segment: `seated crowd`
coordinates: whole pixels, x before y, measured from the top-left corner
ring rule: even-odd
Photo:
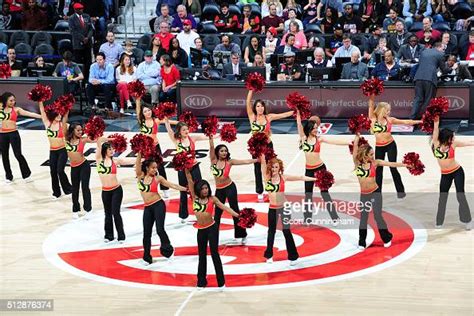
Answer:
[[[38,54],[26,62],[16,54],[17,47],[7,43],[7,36],[0,36],[0,57],[12,67],[12,76],[55,76],[67,78],[69,92],[76,94],[85,89],[89,106],[96,107],[96,94],[103,93],[106,107],[110,107],[118,100],[121,113],[132,104],[125,85],[134,80],[142,80],[150,96],[150,103],[176,99],[176,83],[182,79],[211,79],[242,80],[250,70],[260,71],[269,80],[287,81],[310,80],[363,80],[370,77],[377,77],[383,80],[406,80],[412,77],[422,51],[440,42],[445,52],[447,69],[439,75],[452,80],[470,80],[474,57],[474,20],[469,2],[454,0],[358,0],[347,2],[340,0],[287,0],[286,4],[277,0],[264,0],[260,3],[250,0],[243,0],[232,4],[210,0],[186,0],[180,1],[158,0],[155,17],[149,22],[153,33],[143,35],[136,44],[129,40],[122,44],[116,41],[114,32],[107,30],[107,23],[114,20],[114,0],[77,0],[54,2],[43,0],[4,0],[0,17],[0,31],[18,29],[39,31],[50,29],[62,22],[67,23],[72,38],[70,49],[60,52],[61,60],[54,65],[44,61],[49,56]]]

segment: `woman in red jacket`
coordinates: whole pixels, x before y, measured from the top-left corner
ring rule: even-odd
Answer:
[[[169,55],[163,55],[160,59],[162,83],[162,87],[159,98],[160,102],[167,101],[176,102],[176,89],[177,83],[180,79],[180,72],[173,63]]]

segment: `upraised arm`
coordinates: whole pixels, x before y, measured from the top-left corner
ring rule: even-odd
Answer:
[[[107,138],[101,137],[97,139],[96,144],[97,145],[96,152],[96,162],[98,163],[102,161],[101,148],[102,150],[102,144],[107,141]]]
[[[215,149],[214,145],[214,141],[212,137],[209,137],[209,143],[210,147],[209,149],[210,159],[211,163],[214,163],[217,159],[217,158],[214,151]]]
[[[143,173],[141,169],[141,157],[142,159],[141,153],[138,153],[136,157],[135,166],[135,173],[137,178],[141,178],[143,175]]]
[[[369,105],[368,109],[368,113],[369,119],[374,120],[376,120],[376,116],[374,112],[375,108],[375,95],[370,95],[368,103]]]
[[[68,127],[68,120],[69,112],[70,111],[66,112],[62,118],[62,122],[63,134],[66,135],[67,135]]]
[[[49,125],[49,121],[48,119],[45,111],[43,102],[38,102],[41,118],[43,122],[44,125],[47,126]]]
[[[176,144],[176,140],[174,136],[174,132],[171,127],[170,122],[166,117],[164,121],[168,135],[172,142]]]
[[[438,144],[439,130],[439,124],[440,118],[441,117],[437,116],[434,119],[434,126],[433,130],[432,139],[433,144]]]
[[[137,121],[138,119],[139,123],[141,123],[140,116],[140,114],[142,110],[141,105],[141,98],[137,98],[135,101],[136,105],[136,109]]]
[[[352,157],[353,155],[353,161],[356,168],[358,165],[357,155],[358,151],[358,146],[360,135],[361,134],[357,133],[354,139],[353,150]]]
[[[268,119],[271,121],[282,119],[289,117],[293,115],[294,111],[286,111],[288,112],[278,113],[274,113],[268,114]]]
[[[249,121],[253,121],[254,119],[254,114],[252,108],[252,101],[253,91],[251,90],[249,90],[247,95],[246,102],[246,108]]]
[[[17,107],[18,114],[22,116],[29,117],[37,119],[42,119],[42,116],[40,114],[28,111],[21,108]]]
[[[305,137],[304,130],[302,124],[301,116],[299,111],[297,111],[296,119],[297,123],[298,133],[302,141],[305,140],[306,136]]]
[[[239,214],[234,211],[229,207],[225,205],[221,202],[220,201],[217,197],[213,196],[212,199],[215,205],[219,208],[225,211],[234,217],[239,217]]]

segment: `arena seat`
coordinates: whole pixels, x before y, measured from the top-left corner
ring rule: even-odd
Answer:
[[[140,48],[136,47],[134,48],[133,49],[133,53],[136,58],[136,62],[139,63],[141,63],[143,61],[144,57],[144,51]]]
[[[413,32],[417,32],[423,29],[423,25],[422,22],[416,22],[411,26],[409,31],[413,33]]]
[[[0,31],[0,42],[5,43],[3,44],[8,44],[8,34]]]
[[[219,14],[220,12],[219,8],[217,5],[213,4],[206,4],[203,9],[202,12],[201,17],[202,21],[213,21],[215,16]]]
[[[470,17],[474,14],[473,10],[470,4],[468,3],[459,1],[459,2],[455,4],[452,12],[455,19],[466,19]]]
[[[69,31],[69,25],[68,21],[62,20],[58,20],[54,28],[54,31],[60,31],[64,32]]]
[[[211,22],[207,22],[205,23],[201,23],[200,32],[198,33],[210,34],[214,34],[218,33],[218,31],[215,25]]]
[[[207,51],[212,52],[216,46],[220,43],[220,38],[215,34],[208,34],[210,35],[206,35],[203,39],[203,46]]]
[[[240,17],[241,13],[242,14],[241,10],[238,6],[234,4],[230,4],[229,7],[229,12],[232,14],[238,15]]]
[[[66,51],[73,51],[73,48],[72,43],[70,39],[61,39],[63,40],[59,40],[57,44],[57,50],[60,55],[64,55],[62,54]]]
[[[151,36],[147,34],[141,36],[138,41],[136,47],[139,48],[144,51],[149,49],[151,46]]]
[[[449,31],[451,30],[448,23],[446,22],[437,22],[432,25],[432,28],[441,32]]]
[[[322,31],[319,25],[315,24],[307,24],[304,30],[305,33],[311,33],[309,32],[316,34],[322,34]]]
[[[30,37],[28,33],[24,31],[20,30],[16,30],[12,35],[11,34],[9,46],[15,47],[17,44],[24,43],[29,45],[30,39]]]
[[[30,43],[32,47],[35,47],[41,44],[49,44],[51,45],[52,40],[52,36],[48,32],[42,31],[39,32],[34,34],[31,40],[31,43]]]
[[[35,47],[34,51],[34,55],[43,55],[50,56],[54,55],[54,49],[50,44],[44,43]]]
[[[14,48],[17,55],[31,55],[32,53],[32,48],[29,44],[25,43],[19,43],[15,45]]]

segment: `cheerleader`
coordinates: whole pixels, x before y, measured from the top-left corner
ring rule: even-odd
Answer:
[[[185,122],[178,122],[175,133],[172,129],[168,118],[165,118],[165,124],[169,137],[174,144],[178,153],[185,151],[188,152],[195,152],[195,142],[200,141],[204,141],[208,139],[208,137],[204,135],[194,136],[193,137],[189,136],[189,128]],[[180,203],[179,216],[181,219],[181,223],[186,223],[186,219],[189,215],[188,213],[187,196],[187,192],[180,192]],[[202,178],[198,162],[195,159],[190,172],[194,182],[196,182]],[[180,186],[187,186],[188,182],[184,171],[178,171],[178,181]]]
[[[21,146],[21,139],[17,127],[17,120],[19,115],[37,119],[41,119],[41,115],[28,111],[16,106],[16,99],[15,95],[9,92],[5,92],[1,97],[0,102],[0,118],[2,125],[0,128],[0,148],[2,155],[2,161],[5,172],[5,183],[10,184],[13,180],[13,176],[10,164],[9,155],[9,149],[11,145],[15,157],[18,161],[22,176],[25,182],[30,182],[31,171],[25,158],[22,153]]]
[[[271,138],[271,122],[273,121],[290,117],[295,112],[289,111],[282,113],[267,113],[266,105],[264,101],[259,99],[255,100],[252,105],[252,101],[253,91],[249,89],[246,101],[246,105],[247,113],[252,133],[263,132]],[[261,170],[261,166],[259,162],[254,164],[254,172],[255,178],[256,192],[258,195],[258,200],[263,202],[263,186]],[[273,148],[273,144],[270,140],[269,147]]]
[[[138,122],[140,126],[140,133],[150,137],[154,140],[155,148],[157,153],[162,157],[162,152],[160,144],[157,135],[160,125],[163,121],[153,117],[153,113],[152,108],[146,105],[141,106],[141,98],[136,98],[136,111]],[[163,198],[169,198],[168,188],[163,184],[160,184],[160,188],[162,192]],[[166,179],[167,177],[164,165],[160,163],[158,170],[159,175]],[[170,124],[176,124],[176,121],[171,121]]]
[[[218,287],[222,289],[225,288],[225,281],[222,263],[220,257],[218,250],[218,225],[213,217],[214,209],[216,208],[226,211],[236,219],[239,215],[235,211],[221,203],[217,197],[213,196],[209,183],[205,180],[198,180],[195,184],[190,172],[187,169],[185,172],[189,185],[191,196],[193,203],[193,208],[197,221],[194,225],[198,230],[197,234],[198,252],[199,258],[197,279],[198,277],[197,288],[203,288],[207,286],[207,245],[209,244],[210,251],[215,270]]]
[[[297,111],[297,125],[300,138],[300,149],[305,153],[306,165],[305,175],[311,177],[315,175],[315,172],[322,170],[326,170],[326,167],[320,156],[321,144],[324,143],[335,145],[350,145],[350,143],[346,141],[340,141],[318,136],[318,129],[321,123],[320,117],[316,116],[311,117],[305,124],[304,127],[301,121],[301,116],[299,111]],[[337,225],[339,218],[336,211],[333,206],[333,202],[329,193],[328,190],[321,190],[321,194],[328,212],[335,226]],[[307,181],[305,184],[305,200],[311,202],[313,197],[313,189],[315,185],[313,181]],[[305,210],[304,215],[305,223],[308,223],[312,217],[312,212],[311,208],[309,210]]]
[[[469,206],[466,198],[464,189],[465,181],[465,176],[463,168],[455,159],[455,151],[457,147],[474,146],[474,141],[462,142],[455,139],[455,135],[453,131],[447,128],[439,129],[439,115],[434,120],[434,128],[432,136],[432,151],[441,169],[440,191],[436,221],[436,228],[441,228],[444,222],[446,210],[446,206],[449,192],[451,186],[454,180],[456,191],[456,195],[459,205],[459,213],[460,221],[466,225],[466,230],[471,230],[471,215]]]
[[[143,249],[144,247],[143,262],[145,266],[153,263],[151,253],[151,242],[153,226],[156,221],[157,233],[160,239],[160,251],[161,255],[167,258],[171,257],[174,251],[164,227],[165,223],[166,210],[166,206],[158,191],[158,185],[163,184],[176,190],[186,193],[187,188],[167,181],[164,177],[158,175],[158,165],[156,161],[149,159],[141,162],[141,154],[139,153],[136,159],[135,168],[139,189],[145,205],[143,215]]]
[[[48,139],[50,146],[50,152],[49,163],[53,194],[53,200],[58,199],[61,195],[61,188],[66,195],[71,194],[72,188],[65,171],[68,156],[65,148],[64,129],[63,125],[66,124],[62,121],[62,117],[53,110],[49,109],[46,112],[42,101],[38,102],[42,120],[46,130]]]
[[[265,182],[265,190],[268,192],[270,204],[268,214],[268,226],[267,247],[263,256],[267,259],[267,263],[273,263],[273,248],[278,218],[281,215],[282,228],[283,234],[285,239],[288,258],[290,261],[290,265],[295,265],[299,256],[295,244],[290,228],[291,214],[291,209],[287,210],[284,206],[286,201],[285,194],[285,181],[315,181],[315,177],[286,175],[284,173],[284,168],[282,160],[274,158],[266,162],[265,158],[262,154],[261,160],[261,169]]]
[[[236,186],[230,177],[230,170],[233,165],[245,165],[255,163],[259,160],[255,159],[247,159],[245,160],[231,159],[229,151],[226,145],[221,144],[214,148],[214,141],[212,137],[209,137],[210,151],[211,171],[215,179],[216,187],[215,197],[219,199],[220,202],[224,204],[228,200],[229,204],[233,211],[239,214],[238,195]],[[241,243],[245,244],[247,240],[247,234],[246,229],[237,225],[238,219],[234,217],[234,238],[241,238]],[[223,211],[219,206],[215,211],[214,219],[217,227],[217,235],[219,232],[220,222]]]
[[[371,131],[375,136],[376,140],[375,159],[384,161],[386,153],[388,157],[388,161],[393,162],[397,162],[397,145],[391,133],[393,123],[394,124],[416,125],[422,122],[419,120],[401,120],[390,116],[391,105],[385,102],[379,102],[375,107],[375,96],[371,95],[369,99],[369,110],[368,115],[371,122]],[[398,198],[404,198],[406,195],[404,186],[400,174],[397,169],[392,167],[390,169],[397,192]],[[376,170],[376,181],[379,188],[382,189],[383,175],[383,166],[378,166]]]
[[[72,204],[73,218],[78,220],[80,211],[79,194],[79,188],[82,187],[82,192],[84,205],[84,209],[86,212],[85,218],[88,218],[92,209],[91,194],[89,186],[91,171],[90,164],[84,156],[85,143],[93,143],[94,141],[84,135],[82,125],[78,123],[67,124],[69,112],[63,116],[63,125],[66,142],[66,150],[70,161],[71,171],[72,193]]]
[[[354,141],[353,150],[353,160],[355,167],[355,173],[358,178],[361,190],[360,200],[361,200],[359,235],[358,247],[362,250],[366,248],[367,225],[369,213],[372,209],[379,233],[384,243],[384,247],[390,247],[393,236],[389,231],[382,214],[382,199],[381,190],[376,181],[376,168],[379,166],[387,166],[392,168],[407,167],[404,163],[391,162],[387,162],[383,160],[374,159],[374,152],[371,146],[367,144],[360,146],[358,145],[360,136],[361,135],[357,134]]]

